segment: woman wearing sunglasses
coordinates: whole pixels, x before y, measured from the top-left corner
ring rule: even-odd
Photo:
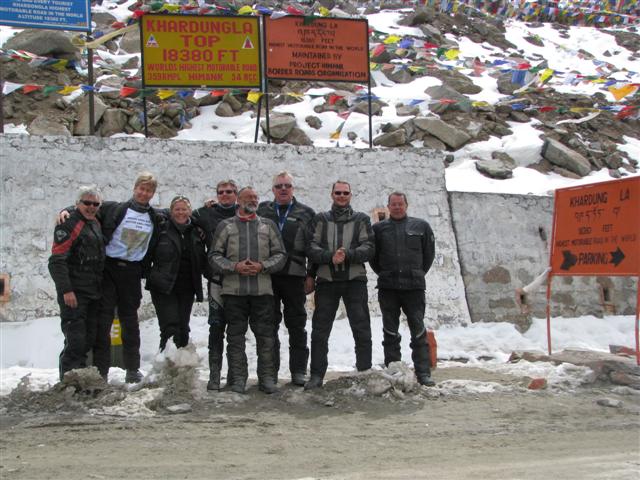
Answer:
[[[160,330],[160,351],[164,350],[169,339],[173,338],[176,347],[181,348],[188,344],[190,330],[189,323],[194,300],[203,301],[202,284],[202,274],[208,275],[209,269],[205,254],[204,233],[192,222],[190,201],[187,197],[180,195],[172,199],[169,211],[169,218],[160,225],[157,243],[151,253],[151,267],[145,287],[151,292],[151,296],[158,318]]]

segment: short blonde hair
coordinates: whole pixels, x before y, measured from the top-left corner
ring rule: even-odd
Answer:
[[[281,177],[288,177],[291,181],[292,185],[294,180],[294,179],[290,172],[283,170],[275,175],[272,180],[272,185],[275,185],[278,178]]]
[[[176,203],[181,202],[185,202],[189,209],[193,208],[191,207],[191,203],[189,199],[189,198],[183,195],[176,195],[171,201],[170,206],[170,210],[174,210],[173,209]]]
[[[158,182],[156,177],[151,173],[147,171],[144,171],[139,173],[134,184],[134,188],[142,184],[148,184],[153,187],[154,191],[157,189]]]

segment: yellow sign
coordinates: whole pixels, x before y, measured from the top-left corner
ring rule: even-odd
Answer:
[[[161,87],[234,87],[259,88],[261,84],[260,71],[260,39],[259,22],[257,17],[235,16],[212,16],[149,14],[143,16],[140,21],[140,30],[142,47],[143,81],[144,86]]]
[[[120,322],[118,318],[114,318],[112,323],[110,335],[111,339],[111,345],[113,346],[122,345],[121,326]]]

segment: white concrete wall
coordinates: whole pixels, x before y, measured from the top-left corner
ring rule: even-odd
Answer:
[[[376,207],[384,207],[389,192],[397,189],[405,191],[409,197],[411,215],[429,219],[436,237],[436,259],[427,279],[427,322],[433,326],[448,323],[467,323],[469,319],[444,180],[444,169],[441,154],[427,149],[403,149],[368,151],[345,148],[325,149],[276,145],[183,141],[129,138],[67,137],[37,137],[17,135],[0,135],[0,171],[2,178],[2,192],[0,202],[0,274],[7,273],[11,279],[11,297],[8,303],[0,304],[0,321],[17,321],[58,314],[54,286],[47,269],[55,214],[62,208],[73,203],[76,186],[96,182],[102,189],[106,199],[124,200],[130,197],[136,173],[148,169],[158,176],[160,183],[153,205],[165,207],[175,194],[188,195],[195,206],[214,195],[214,186],[220,179],[232,177],[241,185],[253,185],[259,191],[261,199],[270,198],[271,176],[281,170],[289,170],[295,177],[296,195],[303,202],[320,211],[329,209],[331,184],[340,177],[352,184],[354,209],[370,213]],[[370,306],[374,314],[378,313],[374,273],[369,274]],[[146,296],[141,316],[154,315]]]

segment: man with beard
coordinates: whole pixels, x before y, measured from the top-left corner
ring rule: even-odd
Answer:
[[[258,359],[257,372],[260,390],[269,394],[277,392],[275,380],[274,345],[273,292],[271,282],[271,274],[280,270],[286,262],[286,252],[279,232],[275,224],[270,220],[259,217],[256,213],[258,206],[258,195],[253,187],[244,187],[238,194],[238,209],[235,216],[221,222],[215,232],[208,260],[214,270],[223,275],[222,284],[222,295],[227,326],[227,357],[231,382],[231,391],[244,394],[248,375],[247,360],[245,349],[247,327],[250,326],[256,339]]]

